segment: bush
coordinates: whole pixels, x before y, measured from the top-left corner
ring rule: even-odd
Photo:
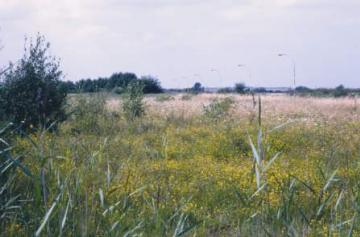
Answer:
[[[163,89],[161,87],[160,82],[156,79],[149,76],[145,76],[147,77],[142,77],[140,80],[142,84],[143,82],[143,93],[146,94],[152,93],[154,94],[163,93]]]
[[[41,127],[46,127],[56,121],[63,121],[65,118],[64,106],[66,95],[66,91],[61,85],[60,80],[62,77],[62,73],[59,68],[59,61],[55,58],[48,55],[49,43],[45,42],[45,37],[38,35],[35,42],[30,41],[29,48],[25,48],[24,54],[21,60],[15,65],[11,64],[9,69],[5,74],[5,81],[1,90],[0,99],[5,118],[17,124],[23,123],[24,129],[29,129]]]
[[[229,115],[229,112],[235,102],[234,101],[232,98],[226,97],[228,98],[220,99],[216,99],[210,104],[204,107],[204,115],[208,118],[215,121],[218,121],[224,118],[228,115]]]
[[[123,106],[123,110],[125,114],[126,119],[131,121],[135,119],[144,115],[145,111],[143,101],[143,91],[144,85],[139,81],[134,81],[130,82],[127,88],[124,98]]]
[[[77,95],[72,104],[72,108],[70,119],[73,125],[72,128],[72,132],[79,133],[85,132],[95,133],[99,133],[101,127],[99,121],[101,117],[106,117],[106,99],[104,95],[100,93],[93,93],[95,94],[81,95]]]
[[[125,91],[125,89],[121,87],[115,87],[112,91],[113,93],[118,94],[123,94]]]

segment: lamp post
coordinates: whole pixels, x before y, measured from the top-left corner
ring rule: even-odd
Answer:
[[[281,53],[277,55],[280,57],[288,57],[291,61],[293,65],[293,83],[294,89],[293,87],[294,93],[295,95],[296,87],[296,63],[294,59],[287,54]]]

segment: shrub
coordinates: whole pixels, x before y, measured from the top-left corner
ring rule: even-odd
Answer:
[[[204,115],[208,118],[212,120],[218,121],[224,118],[228,115],[229,115],[229,112],[235,102],[234,101],[232,98],[226,97],[228,98],[220,99],[216,99],[210,104],[204,107]]]
[[[11,64],[9,69],[5,74],[5,80],[0,95],[2,103],[2,110],[4,111],[6,119],[18,124],[23,123],[25,129],[41,127],[46,127],[56,121],[63,121],[65,118],[64,106],[66,95],[66,90],[61,87],[60,80],[62,77],[62,73],[59,68],[59,61],[55,58],[48,55],[48,50],[50,46],[45,40],[43,36],[38,35],[35,42],[31,40],[28,48],[26,48],[23,56],[15,66]]]
[[[125,97],[124,95],[123,109],[126,119],[130,121],[142,116],[146,113],[145,112],[143,101],[143,89],[144,85],[139,81],[133,81],[131,82],[130,82],[126,90]]]
[[[150,76],[146,76],[141,78],[140,80],[142,84],[143,82],[143,92],[144,94],[155,93],[153,94],[163,93],[163,89],[161,87],[160,83],[157,79],[153,78]]]
[[[121,87],[115,87],[112,91],[113,93],[118,94],[123,94],[125,91],[125,89]]]
[[[95,133],[99,133],[100,127],[99,121],[101,117],[106,117],[106,105],[105,107],[106,100],[103,94],[99,93],[83,95],[77,95],[72,104],[71,113],[70,117],[72,121],[72,132],[80,133],[85,132]]]

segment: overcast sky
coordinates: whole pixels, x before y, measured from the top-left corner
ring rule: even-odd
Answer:
[[[134,72],[138,75],[152,75],[158,77],[164,87],[190,87],[196,80],[207,86],[231,86],[236,82],[241,81],[253,86],[290,86],[292,82],[292,64],[290,58],[278,57],[278,53],[287,53],[295,60],[297,69],[297,84],[313,87],[331,87],[343,84],[348,87],[360,87],[360,0],[354,0],[56,0],[0,0],[0,38],[4,47],[0,54],[0,65],[17,60],[22,54],[25,35],[33,36],[40,31],[51,44],[51,53],[62,59],[62,67],[68,81],[91,77],[108,76],[115,72]],[[244,68],[237,67],[238,64],[247,64]],[[252,75],[250,79],[248,69]],[[217,72],[210,71],[215,68]]]

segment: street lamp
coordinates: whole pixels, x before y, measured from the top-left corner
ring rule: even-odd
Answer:
[[[247,65],[243,64],[238,64],[237,67],[241,68],[245,68],[247,70],[249,78],[249,80],[251,83],[252,75],[251,71]]]
[[[294,92],[295,94],[296,86],[296,63],[294,59],[287,54],[281,53],[277,55],[280,57],[287,57],[292,61],[293,67],[293,78]]]

